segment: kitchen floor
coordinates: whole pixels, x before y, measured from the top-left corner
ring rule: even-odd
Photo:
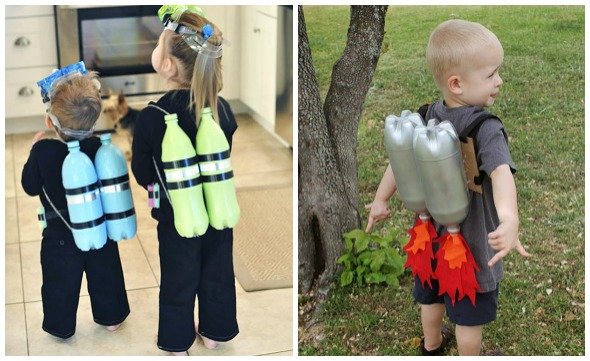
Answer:
[[[43,316],[41,297],[42,276],[40,262],[41,232],[37,225],[36,210],[39,204],[38,197],[30,197],[21,189],[20,179],[23,166],[27,159],[34,133],[5,135],[5,355],[140,355],[167,356],[171,354],[158,349],[154,341],[158,322],[158,298],[160,277],[156,223],[149,215],[146,191],[137,185],[130,171],[132,190],[138,221],[137,235],[133,239],[121,241],[119,245],[131,313],[119,329],[111,333],[93,322],[85,280],[83,280],[77,317],[76,335],[64,341],[45,333],[41,327]],[[272,356],[293,355],[293,288],[250,292],[245,292],[236,279],[238,320],[240,332],[234,340],[222,344],[215,350],[209,350],[196,341],[189,350],[190,356],[268,355]],[[232,158],[237,190],[266,185],[293,184],[292,152],[248,116],[238,115],[238,128],[233,141]],[[124,137],[113,134],[113,142],[123,150],[130,149]]]

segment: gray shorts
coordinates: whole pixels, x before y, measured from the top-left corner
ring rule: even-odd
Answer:
[[[466,296],[462,299],[453,305],[448,294],[438,296],[439,285],[437,280],[431,280],[432,284],[432,288],[427,284],[423,287],[418,277],[415,276],[413,296],[416,302],[426,305],[437,304],[445,304],[446,312],[450,321],[458,325],[465,326],[477,326],[486,324],[496,320],[498,301],[499,286],[493,291],[482,293],[476,293],[476,306],[474,307],[470,299]]]

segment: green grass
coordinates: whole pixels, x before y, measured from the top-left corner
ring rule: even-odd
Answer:
[[[584,8],[579,6],[389,6],[382,54],[366,100],[359,128],[358,166],[360,210],[365,223],[368,215],[362,206],[371,201],[388,162],[382,139],[384,120],[388,114],[400,114],[403,109],[415,109],[423,103],[441,97],[426,67],[424,55],[429,35],[437,24],[451,18],[459,18],[480,22],[494,32],[503,44],[505,57],[501,73],[504,83],[495,105],[490,110],[500,116],[510,137],[511,154],[518,168],[515,178],[517,184],[520,220],[520,239],[532,256],[527,261],[514,252],[507,256],[504,263],[505,277],[501,284],[498,320],[484,328],[484,351],[499,348],[509,355],[584,355],[585,318],[584,191],[585,172],[584,163]],[[323,323],[313,328],[316,337],[309,337],[305,328],[300,328],[299,355],[418,355],[417,343],[421,334],[418,309],[411,297],[412,284],[410,274],[405,273],[398,288],[381,286],[341,288],[335,287],[322,315]],[[305,6],[304,11],[313,60],[323,98],[328,90],[332,66],[341,54],[345,44],[350,11],[348,6]],[[399,227],[406,229],[410,226],[412,215],[393,197],[391,218],[378,224],[378,228]],[[307,299],[301,296],[300,307],[304,308]],[[454,347],[450,354],[458,354]]]

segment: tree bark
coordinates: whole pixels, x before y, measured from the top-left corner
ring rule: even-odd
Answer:
[[[358,210],[357,167],[356,153],[358,125],[362,111],[362,106],[378,61],[384,30],[385,14],[388,6],[352,6],[347,44],[342,56],[334,66],[331,85],[323,109],[308,40],[303,8],[299,5],[298,40],[299,81],[298,110],[299,114],[298,129],[298,199],[299,203],[298,218],[299,292],[304,293],[310,290],[315,283],[320,293],[326,294],[337,271],[336,261],[343,251],[342,234],[360,226],[360,219]]]

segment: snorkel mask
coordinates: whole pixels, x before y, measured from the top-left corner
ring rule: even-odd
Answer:
[[[58,85],[59,84],[66,79],[75,76],[80,76],[88,72],[83,61],[69,65],[61,69],[54,70],[52,74],[38,81],[37,84],[41,89],[41,94],[43,102],[46,106],[48,115],[55,127],[65,135],[72,138],[80,140],[88,137],[93,134],[94,126],[88,130],[78,130],[62,127],[57,117],[50,111],[51,107],[51,100],[54,95]],[[98,91],[100,91],[100,83],[98,80],[94,79]]]
[[[180,35],[188,46],[198,53],[211,58],[218,58],[222,56],[222,52],[223,44],[215,45],[207,41],[214,33],[214,29],[210,24],[206,24],[202,29],[198,30],[179,24],[178,21],[185,12],[193,12],[206,19],[205,13],[199,7],[192,5],[163,5],[158,12],[158,16],[165,28],[170,30]]]

